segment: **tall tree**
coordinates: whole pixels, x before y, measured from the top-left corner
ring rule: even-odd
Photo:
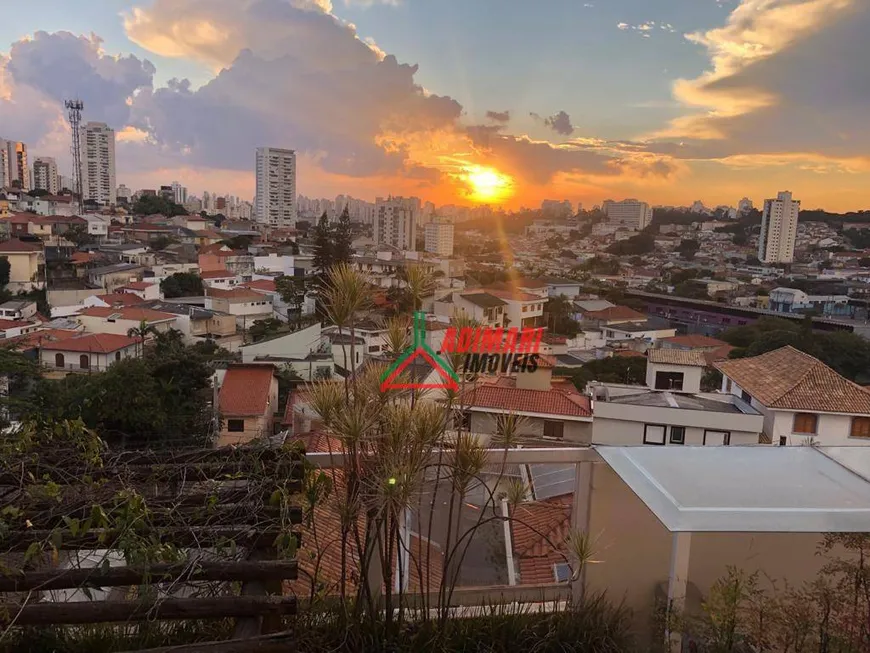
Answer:
[[[158,333],[153,325],[149,325],[144,319],[140,321],[139,326],[130,328],[127,333],[128,337],[139,339],[139,344],[136,349],[144,356],[144,348],[145,340],[149,335]]]
[[[204,295],[204,286],[202,280],[198,275],[187,272],[180,272],[172,275],[164,279],[160,284],[160,288],[165,298],[200,296]]]
[[[320,218],[314,230],[314,253],[313,266],[319,276],[325,275],[334,264],[335,260],[334,234],[332,227],[329,223],[327,214],[325,211]]]
[[[352,230],[348,207],[345,206],[334,233],[334,264],[343,263],[350,263],[353,251],[352,246],[353,235]]]
[[[10,280],[11,266],[8,258],[4,256],[5,257],[0,257],[0,288],[4,288],[8,284]]]

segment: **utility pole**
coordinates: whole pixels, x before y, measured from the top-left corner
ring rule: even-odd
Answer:
[[[65,100],[64,105],[68,112],[68,117],[72,133],[72,140],[71,151],[73,159],[73,191],[76,195],[78,199],[79,214],[83,213],[83,185],[81,175],[82,168],[80,134],[81,118],[84,105],[82,101],[75,99],[73,100]]]

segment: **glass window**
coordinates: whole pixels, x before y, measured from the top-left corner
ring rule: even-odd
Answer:
[[[89,356],[84,354],[80,356],[80,368],[83,369],[89,369]]]
[[[554,563],[554,580],[558,583],[565,583],[571,580],[572,575],[570,567],[567,563]]]
[[[243,419],[229,419],[227,422],[227,430],[230,432],[243,432],[245,427]]]
[[[666,427],[662,425],[657,425],[647,424],[644,428],[644,444],[657,445],[665,445]]]
[[[564,432],[564,422],[545,420],[543,426],[543,435],[545,438],[556,439],[562,439]]]
[[[793,433],[810,434],[815,434],[817,431],[817,415],[809,413],[797,413],[794,418]]]
[[[679,426],[670,426],[670,444],[676,444],[681,445],[685,444],[685,427]]]
[[[664,390],[682,390],[683,386],[684,374],[681,372],[657,372],[655,378],[655,389]]]
[[[63,354],[58,352],[55,356],[55,366],[61,368],[65,367],[65,359]]]

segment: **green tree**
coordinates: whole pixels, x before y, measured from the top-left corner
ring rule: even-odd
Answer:
[[[353,238],[352,226],[347,205],[345,206],[338,223],[334,231],[333,264],[346,263],[350,264],[353,252],[352,242]]]
[[[572,318],[573,308],[572,303],[566,296],[562,295],[557,297],[551,297],[545,305],[545,324],[553,333],[572,338],[580,331],[579,323]]]
[[[204,286],[202,280],[198,275],[187,272],[176,273],[164,279],[160,284],[160,289],[166,299],[170,298],[194,296],[200,296],[204,295]]]
[[[705,287],[702,285],[691,280],[688,280],[677,284],[674,289],[674,294],[681,297],[703,300],[709,300],[710,298]]]
[[[335,264],[335,255],[333,237],[333,230],[328,220],[326,212],[324,212],[320,218],[314,230],[313,238],[314,242],[314,250],[313,267],[318,275],[324,275]]]
[[[248,332],[254,342],[258,342],[263,340],[278,332],[283,325],[283,323],[275,318],[269,318],[254,321]]]
[[[134,215],[146,215],[161,214],[167,217],[171,217],[181,215],[186,215],[189,213],[183,207],[161,196],[155,195],[142,195],[134,203],[131,210]]]
[[[700,248],[698,241],[693,239],[682,239],[677,249],[677,250],[681,257],[687,260],[691,260]]]
[[[622,256],[640,255],[649,253],[654,251],[655,247],[655,243],[654,234],[647,232],[643,232],[624,240],[618,241],[609,246],[606,251],[611,254]]]
[[[93,236],[88,233],[86,226],[77,224],[70,227],[63,235],[65,239],[71,242],[78,247],[93,243],[95,240]]]
[[[7,257],[3,256],[4,257],[0,257],[0,287],[5,288],[9,284],[10,280],[11,266],[9,261]]]
[[[646,377],[647,357],[635,356],[624,357],[618,356],[591,361],[572,374],[571,378],[576,388],[582,392],[590,381],[596,381],[627,384],[643,384]]]
[[[275,278],[275,286],[283,301],[288,307],[288,320],[291,313],[295,315],[297,322],[301,322],[304,305],[307,289],[307,279],[303,276],[289,276],[283,275]]]
[[[253,242],[253,237],[246,235],[238,235],[231,238],[218,241],[222,244],[235,250],[247,250]]]
[[[144,319],[140,321],[139,326],[130,328],[127,333],[128,337],[139,339],[139,344],[137,349],[140,354],[144,355],[144,348],[145,340],[149,335],[156,334],[157,330],[154,326],[150,325]]]

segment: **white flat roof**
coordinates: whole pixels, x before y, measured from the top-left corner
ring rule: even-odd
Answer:
[[[870,447],[830,447],[820,451],[808,446],[781,447],[745,446],[654,447],[650,446],[615,447],[597,446],[596,451],[671,532],[870,532]]]

